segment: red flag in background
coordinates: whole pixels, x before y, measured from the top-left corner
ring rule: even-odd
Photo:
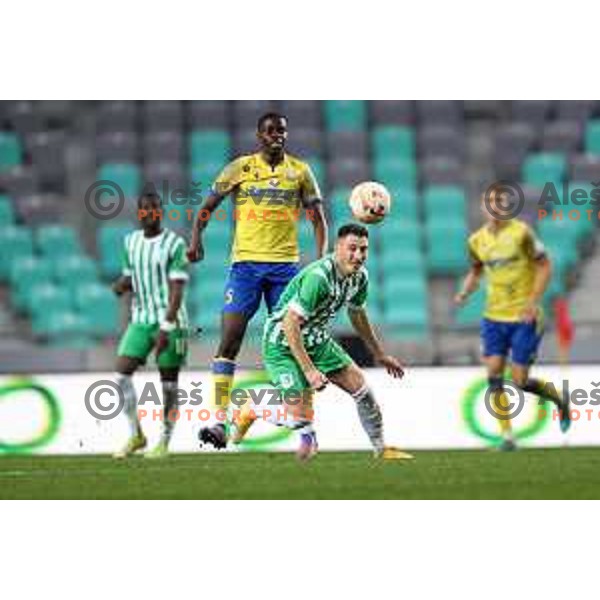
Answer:
[[[564,363],[568,362],[569,352],[573,342],[575,332],[573,323],[570,316],[568,303],[565,298],[560,297],[555,300],[554,305],[555,321],[557,340],[562,362]]]

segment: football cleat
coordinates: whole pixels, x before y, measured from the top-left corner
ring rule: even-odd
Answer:
[[[402,451],[397,448],[391,447],[386,447],[376,456],[384,460],[411,460],[415,457],[409,453]]]
[[[162,459],[166,458],[169,454],[168,449],[168,442],[165,440],[161,440],[153,449],[143,455],[145,459]]]
[[[571,422],[570,407],[570,396],[568,393],[564,395],[563,400],[559,408],[560,414],[560,419],[559,424],[561,432],[564,434],[570,429],[572,421]]]
[[[117,459],[122,459],[126,458],[136,452],[144,449],[147,445],[147,440],[143,433],[139,432],[141,433],[134,435],[129,438],[126,444],[123,449],[114,454],[113,457]]]
[[[227,435],[225,425],[220,423],[210,427],[204,427],[199,430],[198,437],[201,445],[212,445],[217,450],[225,449],[227,446]]]
[[[297,458],[301,461],[307,461],[314,457],[318,452],[318,444],[315,431],[310,433],[302,433],[301,436],[300,446],[296,453]]]
[[[518,447],[517,446],[517,445],[513,440],[509,439],[505,439],[502,443],[497,446],[497,450],[504,452],[509,452],[516,451]]]

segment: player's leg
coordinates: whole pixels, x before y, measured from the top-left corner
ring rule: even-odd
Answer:
[[[144,364],[153,346],[153,337],[148,326],[137,324],[130,324],[120,342],[117,353],[116,370],[116,382],[121,391],[124,404],[124,412],[129,425],[129,438],[123,449],[114,455],[118,458],[123,458],[146,447],[147,443],[138,418],[137,408],[137,398],[133,381],[133,375],[140,365]]]
[[[269,314],[272,313],[281,295],[288,284],[299,271],[299,267],[297,263],[281,263],[272,265],[264,281],[263,289],[266,303]]]
[[[150,458],[162,458],[168,454],[168,449],[177,418],[176,412],[177,406],[177,393],[180,369],[185,363],[187,356],[187,332],[178,328],[169,334],[169,344],[158,358],[158,362],[163,398],[162,430],[158,445],[146,456]]]
[[[221,327],[221,339],[212,366],[213,390],[213,412],[228,409],[231,389],[235,375],[236,361],[249,322],[257,310],[261,300],[260,277],[253,265],[249,263],[241,262],[232,265],[225,290],[225,302],[222,314]],[[204,444],[212,444],[216,449],[225,448],[227,441],[227,435],[226,426],[222,423],[218,423],[214,417],[211,425],[200,430],[199,439]]]
[[[233,441],[238,444],[242,439],[254,421],[258,418],[263,418],[274,425],[287,427],[299,433],[300,437],[300,445],[297,454],[299,458],[305,460],[316,454],[318,446],[313,424],[313,394],[302,370],[287,348],[272,344],[263,343],[263,361],[270,379],[279,392],[279,401],[277,405],[256,406],[248,404],[237,411],[239,415],[235,418]]]
[[[522,323],[516,328],[512,338],[512,380],[526,392],[536,395],[542,400],[549,400],[558,408],[560,416],[560,428],[563,433],[567,432],[571,425],[570,412],[570,401],[569,394],[560,392],[550,383],[537,378],[530,378],[530,367],[536,360],[537,352],[543,336],[543,329],[535,323]]]
[[[499,447],[502,450],[513,451],[516,447],[513,435],[509,409],[509,403],[504,388],[504,374],[506,359],[510,343],[510,324],[483,319],[481,325],[481,334],[482,356],[487,369],[488,385],[488,392],[490,396],[490,401],[498,421],[503,441]]]
[[[330,381],[352,396],[356,404],[357,410],[361,424],[373,447],[376,455],[386,459],[408,459],[413,458],[410,454],[402,452],[394,448],[386,448],[384,441],[384,433],[382,413],[373,392],[367,384],[362,372],[347,353],[332,339],[321,347],[314,359],[315,365],[318,369],[327,374]]]

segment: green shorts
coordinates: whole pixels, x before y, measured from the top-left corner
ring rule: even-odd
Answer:
[[[151,325],[130,323],[120,341],[117,353],[118,357],[128,357],[141,359],[144,363],[149,355],[153,350],[159,331],[159,324]],[[185,364],[188,348],[188,338],[187,331],[182,329],[176,329],[169,333],[169,345],[159,356],[157,362],[159,368],[179,368]]]
[[[310,388],[302,369],[288,348],[277,344],[271,344],[267,342],[263,344],[263,358],[266,369],[272,383],[281,391],[288,391],[301,392]],[[309,355],[318,370],[326,374],[342,369],[352,364],[353,360],[338,343],[331,339],[307,351]]]

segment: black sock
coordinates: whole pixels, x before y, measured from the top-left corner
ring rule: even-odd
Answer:
[[[536,395],[543,399],[547,399],[551,401],[560,408],[563,402],[563,397],[556,389],[554,385],[535,378],[528,378],[527,382],[522,387],[523,391],[535,394]]]

